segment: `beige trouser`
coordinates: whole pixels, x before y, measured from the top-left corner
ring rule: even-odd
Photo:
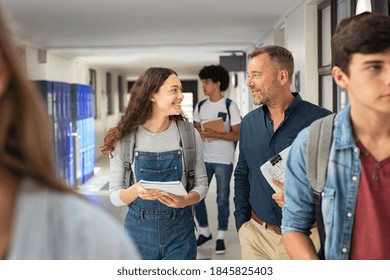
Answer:
[[[261,225],[252,219],[242,225],[238,233],[241,246],[241,260],[288,260],[290,259],[282,243],[281,236],[272,231],[265,228],[265,225]],[[312,233],[310,237],[313,241],[316,248],[318,250],[320,242],[317,228],[313,228]]]

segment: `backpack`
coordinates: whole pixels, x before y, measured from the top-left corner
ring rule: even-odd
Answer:
[[[231,119],[230,110],[230,106],[232,102],[233,101],[229,98],[226,98],[225,101],[225,103],[228,115],[229,120],[230,130],[231,132]],[[200,101],[198,105],[198,113],[200,113],[200,109],[203,104],[208,100],[206,99],[204,99]],[[234,149],[236,149],[236,148],[238,141],[233,141],[234,145]]]
[[[320,238],[320,244],[321,246],[318,255],[320,259],[325,259],[324,242],[325,244],[325,232],[321,208],[323,191],[326,180],[327,169],[331,145],[332,144],[333,124],[335,115],[334,113],[323,118],[314,121],[309,127],[309,129],[306,159],[307,163],[307,178],[313,191],[313,200],[316,206],[315,214]]]
[[[192,124],[188,122],[184,121],[176,121],[177,126],[179,131],[181,141],[181,145],[183,149],[184,170],[187,177],[187,184],[186,189],[188,193],[194,186],[194,181],[196,158],[196,149],[194,128]],[[126,174],[125,176],[126,186],[132,186],[135,182],[134,175],[132,171],[131,166],[133,162],[135,142],[136,138],[136,129],[132,129],[130,133],[126,133],[122,138],[120,144],[121,145],[122,157],[125,161],[124,163]]]

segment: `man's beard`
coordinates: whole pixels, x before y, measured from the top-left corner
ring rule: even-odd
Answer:
[[[258,105],[258,106],[262,105],[266,105],[269,106],[269,105],[274,103],[275,101],[275,96],[272,94],[268,92],[266,92],[262,94],[261,93],[260,97],[256,98],[256,99],[252,97],[253,101],[252,101],[254,105]]]

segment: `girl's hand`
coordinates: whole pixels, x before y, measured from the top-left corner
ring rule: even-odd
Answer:
[[[173,194],[168,192],[164,192],[163,195],[158,198],[159,201],[169,207],[174,208],[183,208],[187,206],[186,204],[185,206],[185,196],[177,196]]]
[[[164,192],[160,190],[156,189],[145,189],[141,184],[137,183],[136,189],[139,197],[142,199],[147,200],[154,200],[158,199],[162,196],[164,196]]]

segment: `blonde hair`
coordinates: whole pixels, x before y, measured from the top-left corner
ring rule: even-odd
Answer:
[[[1,114],[0,123],[0,168],[7,171],[12,174],[17,178],[30,177],[48,187],[59,190],[65,191],[70,190],[62,181],[57,178],[54,165],[54,156],[53,145],[50,133],[48,116],[42,99],[32,82],[27,79],[16,52],[16,47],[12,39],[2,8],[0,6],[0,55],[2,55],[9,75],[9,83],[0,97],[0,110]]]

